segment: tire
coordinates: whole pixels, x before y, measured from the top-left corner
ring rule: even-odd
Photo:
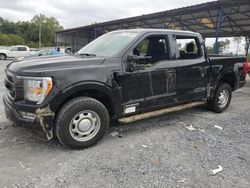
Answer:
[[[7,56],[4,54],[0,54],[0,60],[6,60]]]
[[[100,102],[95,99],[88,97],[80,97],[71,100],[64,105],[60,110],[57,116],[56,121],[56,134],[61,144],[72,149],[78,149],[85,148],[92,145],[96,144],[99,140],[103,138],[109,126],[110,117],[108,112],[105,106]]]
[[[230,104],[232,96],[232,89],[230,85],[226,83],[221,83],[218,87],[213,98],[213,99],[207,101],[207,107],[211,110],[217,113],[220,113],[226,110]]]

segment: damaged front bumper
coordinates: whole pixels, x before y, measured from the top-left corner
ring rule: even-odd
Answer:
[[[38,128],[42,129],[45,133],[47,137],[48,140],[51,140],[53,137],[53,128],[55,113],[51,111],[49,106],[47,106],[43,108],[37,108],[32,106],[16,104],[12,101],[7,98],[6,94],[3,98],[4,105],[6,117],[11,121],[17,125],[19,126],[26,127]]]

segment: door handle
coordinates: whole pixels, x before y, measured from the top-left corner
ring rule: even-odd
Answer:
[[[200,67],[202,68],[199,68],[201,76],[202,77],[204,77],[206,74],[206,70],[208,70],[204,67]]]

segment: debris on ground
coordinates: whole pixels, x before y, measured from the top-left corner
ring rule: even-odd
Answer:
[[[142,147],[147,148],[147,145],[142,145]]]
[[[25,168],[25,167],[22,162],[19,162],[20,167],[23,169]]]
[[[196,145],[192,146],[196,149],[198,149],[198,146]]]
[[[219,165],[217,169],[212,170],[212,175],[215,175],[223,170],[223,167]]]
[[[114,137],[115,136],[119,134],[117,131],[114,131],[109,134]]]
[[[223,127],[216,125],[213,127],[221,130],[223,129]]]
[[[160,163],[160,160],[154,160],[153,159],[152,164],[157,165],[161,164]]]
[[[189,181],[189,179],[186,178],[182,179],[176,182],[179,183],[186,183],[184,182]]]
[[[247,161],[246,160],[244,157],[238,156],[239,159],[243,161]]]
[[[204,132],[206,131],[203,129],[199,129],[199,131]]]
[[[0,130],[2,130],[6,129],[6,127],[0,127]]]
[[[195,126],[194,128],[193,125],[189,124],[188,124],[184,127],[187,127],[185,128],[191,131],[192,131],[196,130]]]

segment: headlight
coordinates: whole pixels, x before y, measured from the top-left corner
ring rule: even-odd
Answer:
[[[24,80],[24,97],[25,99],[30,101],[37,102],[37,104],[41,104],[44,100],[51,90],[53,85],[52,80],[52,78],[48,77],[43,77],[39,78],[26,77],[28,78],[23,78]]]

